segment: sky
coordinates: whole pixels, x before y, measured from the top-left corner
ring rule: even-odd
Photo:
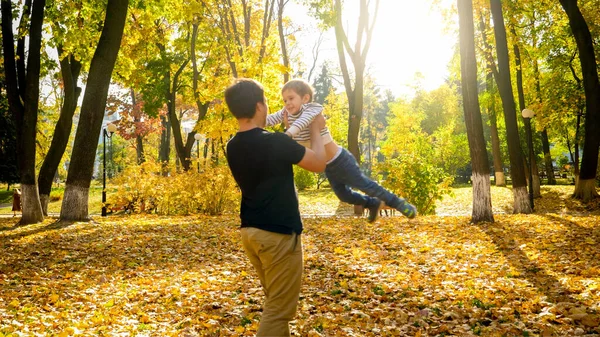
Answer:
[[[449,32],[441,13],[436,8],[432,9],[432,0],[380,0],[380,5],[370,50],[367,57],[367,67],[381,89],[389,89],[397,96],[410,95],[415,85],[415,73],[420,72],[423,77],[420,84],[428,91],[440,86],[448,75],[448,66],[454,51],[458,32]],[[313,19],[307,15],[306,9],[296,3],[290,3],[285,14],[304,27],[298,35],[298,41],[308,67],[313,63],[311,51],[319,34]],[[333,30],[326,32],[319,60],[330,59],[337,67],[338,61]],[[349,34],[353,34],[358,16],[358,0],[345,0],[343,20],[348,27]],[[452,0],[439,0],[441,8],[449,8],[456,3]],[[350,35],[350,44],[354,44],[355,38]],[[314,71],[320,71],[320,67]]]

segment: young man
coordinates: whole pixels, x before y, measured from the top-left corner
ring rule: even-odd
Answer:
[[[311,148],[301,146],[285,134],[268,132],[263,129],[269,111],[262,86],[256,81],[248,79],[239,79],[225,90],[225,99],[229,109],[238,121],[239,129],[237,133],[227,144],[227,160],[232,173],[242,192],[241,210],[240,211],[242,244],[247,255],[257,272],[266,296],[257,336],[290,336],[289,323],[294,317],[299,297],[303,265],[301,240],[302,226],[293,178],[293,163],[312,172],[322,172],[325,168],[325,149],[319,132],[325,125],[324,117],[316,118],[310,126]]]

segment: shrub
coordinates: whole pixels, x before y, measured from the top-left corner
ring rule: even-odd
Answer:
[[[447,176],[441,168],[436,168],[432,164],[425,161],[419,160],[413,157],[402,160],[396,158],[388,160],[384,163],[378,164],[378,169],[386,173],[387,178],[382,185],[396,194],[406,199],[417,207],[419,214],[425,215],[430,214],[435,214],[436,200],[441,200],[444,195],[449,193],[452,182],[452,178]]]
[[[167,176],[161,175],[160,164],[153,162],[147,162],[140,165],[133,165],[126,168],[122,174],[113,180],[118,187],[113,203],[133,212],[142,213],[156,213],[166,215],[201,213],[213,215],[222,214],[226,212],[237,212],[239,205],[240,195],[239,190],[227,166],[208,167],[203,171],[199,173],[192,169],[181,173],[172,172]]]
[[[296,186],[298,190],[303,190],[314,187],[316,183],[315,174],[311,172],[301,168],[297,166],[294,166],[294,179]]]
[[[62,200],[64,194],[64,190],[59,190],[57,191],[51,191],[50,195],[49,196],[49,202],[54,202]]]

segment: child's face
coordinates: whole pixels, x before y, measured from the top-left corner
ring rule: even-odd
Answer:
[[[285,108],[287,112],[294,115],[299,113],[301,106],[309,102],[310,98],[308,94],[301,96],[293,90],[288,90],[282,91],[283,100],[285,104]]]

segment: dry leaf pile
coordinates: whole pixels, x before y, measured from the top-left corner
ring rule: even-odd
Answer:
[[[495,224],[471,225],[465,216],[427,216],[410,221],[402,217],[384,217],[372,224],[355,217],[311,217],[306,219],[303,237],[305,264],[304,282],[296,320],[291,324],[294,335],[302,336],[597,336],[600,329],[600,215],[569,215],[558,212],[532,215],[497,215]],[[13,219],[0,219],[0,336],[253,336],[260,320],[263,294],[257,279],[241,248],[237,217],[191,217],[121,216],[95,219],[92,223],[57,224],[51,219],[35,226],[17,227]]]

